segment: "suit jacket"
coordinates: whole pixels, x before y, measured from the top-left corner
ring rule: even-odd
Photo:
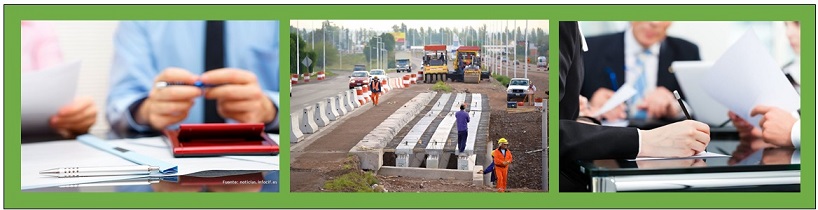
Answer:
[[[639,147],[638,133],[636,128],[626,128],[592,125],[576,122],[579,111],[579,101],[580,89],[583,85],[584,69],[581,45],[582,39],[576,22],[560,22],[559,65],[559,96],[560,110],[559,114],[560,120],[559,125],[560,191],[586,191],[590,180],[578,170],[577,160],[616,159],[632,158],[637,155]]]
[[[584,53],[585,76],[584,83],[581,90],[581,94],[590,99],[594,92],[600,88],[607,88],[615,91],[625,83],[625,32],[618,33],[588,38],[587,43],[589,51]],[[695,44],[679,38],[667,37],[662,43],[660,47],[657,80],[657,87],[664,87],[671,91],[678,90],[683,99],[684,95],[674,74],[670,71],[670,67],[673,61],[681,61],[700,60],[699,50]],[[616,85],[614,85],[611,71],[615,74]]]

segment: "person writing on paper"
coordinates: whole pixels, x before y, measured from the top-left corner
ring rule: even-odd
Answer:
[[[777,146],[784,147],[793,147],[800,148],[800,112],[791,113],[780,108],[776,107],[760,105],[754,108],[751,112],[751,116],[761,115],[762,117],[759,123],[760,129],[756,128],[748,122],[732,112],[728,113],[729,117],[743,139],[761,139],[767,143]],[[786,28],[786,34],[795,55],[795,60],[784,66],[783,71],[795,89],[800,93],[800,23],[796,21],[785,22]]]
[[[559,127],[560,183],[560,191],[587,191],[590,183],[582,174],[576,160],[627,159],[638,157],[689,157],[704,151],[710,140],[710,128],[706,124],[691,120],[681,121],[650,130],[643,130],[636,128],[610,127],[597,125],[591,122],[579,122],[578,118],[580,110],[580,90],[583,85],[584,65],[582,52],[589,49],[584,46],[584,38],[581,34],[577,22],[561,22],[559,34],[560,61],[559,91],[560,115]]]
[[[275,21],[153,21],[135,22],[125,21],[120,23],[115,35],[115,52],[111,76],[111,91],[108,98],[107,118],[113,129],[118,132],[150,133],[163,130],[179,123],[217,123],[221,122],[264,123],[266,132],[278,132],[279,50],[279,23]],[[187,84],[183,85],[162,85],[158,84]]]
[[[63,60],[56,33],[51,25],[47,23],[35,21],[21,21],[21,68],[22,72],[32,72],[37,71],[60,64]],[[41,138],[73,138],[81,134],[88,133],[89,129],[96,121],[97,109],[92,97],[77,97],[74,101],[61,107],[58,112],[50,118],[49,124],[60,137],[40,136],[35,137],[23,135],[21,138],[23,142],[37,141]]]
[[[673,89],[681,91],[676,78],[669,69],[672,61],[700,60],[698,47],[694,44],[683,39],[667,36],[667,31],[672,23],[668,21],[633,21],[624,32],[588,38],[587,45],[591,50],[583,53],[584,58],[585,76],[580,93],[589,99],[591,110],[599,110],[613,95],[623,85],[628,84],[636,90],[636,94],[624,103],[607,112],[601,114],[600,118],[611,122],[627,119],[645,120],[667,118],[672,119],[684,117],[672,93]]]

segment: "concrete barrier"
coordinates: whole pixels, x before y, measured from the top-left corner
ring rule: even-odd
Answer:
[[[356,98],[355,90],[353,89],[354,90],[349,90],[345,92],[346,96],[345,96],[347,99],[348,109],[350,112],[356,108],[360,107],[360,105],[357,99]]]
[[[300,124],[298,119],[298,115],[291,115],[291,128],[290,141],[291,143],[295,143],[300,142],[303,138],[303,134],[300,129]]]
[[[340,114],[338,113],[334,103],[333,104],[334,98],[332,97],[327,97],[325,103],[321,104],[326,104],[325,108],[327,109],[322,110],[326,118],[330,121],[335,121],[339,119],[340,118]]]
[[[466,95],[463,93],[458,93],[454,101],[451,105],[450,112],[444,118],[440,123],[433,134],[426,148],[426,152],[428,155],[426,162],[426,168],[438,168],[439,166],[440,157],[443,153],[443,149],[445,145],[449,140],[449,136],[455,124],[456,120],[455,114],[459,109],[460,106],[465,100]]]
[[[346,115],[348,111],[345,106],[346,104],[344,93],[340,93],[333,97],[332,96],[333,103],[333,107],[334,107],[338,117],[339,118],[342,116]]]
[[[327,117],[326,114],[326,110],[328,110],[328,108],[327,103],[323,101],[320,101],[315,103],[315,107],[314,111],[313,118],[316,124],[319,128],[322,127],[329,125],[330,121]]]
[[[389,141],[391,141],[398,132],[421,111],[434,97],[435,93],[420,93],[396,111],[369,133],[350,150],[350,154],[358,156],[361,161],[361,168],[369,170],[378,170],[383,164],[383,149]]]
[[[301,120],[300,118],[301,124],[300,128],[302,133],[307,134],[312,134],[318,131],[319,127],[318,126],[314,121],[314,110],[315,108],[311,106],[308,106],[303,109]]]
[[[423,134],[434,120],[440,113],[442,109],[435,109],[433,109],[426,113],[412,128],[401,141],[397,147],[395,152],[397,156],[396,163],[396,167],[410,167],[410,160],[414,159],[416,155],[413,150],[420,140]],[[451,94],[445,92],[433,106],[437,107],[442,107],[449,99]]]

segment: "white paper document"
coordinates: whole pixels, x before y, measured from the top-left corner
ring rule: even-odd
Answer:
[[[93,182],[121,180],[146,176],[116,176],[72,178],[59,178],[39,175],[39,171],[55,168],[66,167],[126,166],[135,164],[119,157],[83,144],[74,140],[67,140],[39,143],[23,144],[21,148],[21,186],[22,190]],[[174,176],[185,175],[203,171],[224,170],[237,170],[260,171],[279,170],[279,156],[235,156],[213,157],[194,157],[174,158],[170,150],[161,137],[114,140],[108,140],[110,144],[164,161],[178,165],[178,173],[169,175]]]
[[[597,112],[592,115],[592,117],[598,117],[603,114],[615,108],[628,100],[632,97],[638,92],[634,89],[630,83],[626,83],[615,92],[608,101],[606,101],[603,105]]]
[[[687,157],[668,158],[658,157],[640,157],[633,159],[629,159],[629,161],[635,161],[654,160],[663,160],[684,159],[689,159],[708,158],[729,157],[731,156],[727,155],[716,153],[704,151],[693,156]]]
[[[781,68],[770,55],[769,50],[765,48],[752,30],[750,30],[731,46],[714,64],[711,70],[707,72],[705,78],[701,81],[701,85],[711,97],[758,128],[758,123],[761,117],[760,115],[750,117],[751,110],[757,106],[761,105],[777,107],[789,112],[793,112],[800,108],[800,97],[787,79]]]
[[[21,75],[21,126],[23,134],[41,134],[44,132],[50,132],[49,121],[50,117],[57,113],[60,108],[65,105],[70,103],[74,99],[80,67],[80,61],[76,60],[46,69],[33,72],[23,72]]]

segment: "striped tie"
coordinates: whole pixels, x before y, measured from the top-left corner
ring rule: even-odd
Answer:
[[[638,92],[631,99],[629,103],[629,115],[631,119],[647,119],[647,114],[645,110],[641,110],[637,108],[637,105],[642,102],[645,96],[647,87],[646,74],[646,68],[645,61],[651,54],[650,50],[644,50],[643,52],[638,54],[636,58],[636,66],[640,72],[634,84],[634,89]]]

